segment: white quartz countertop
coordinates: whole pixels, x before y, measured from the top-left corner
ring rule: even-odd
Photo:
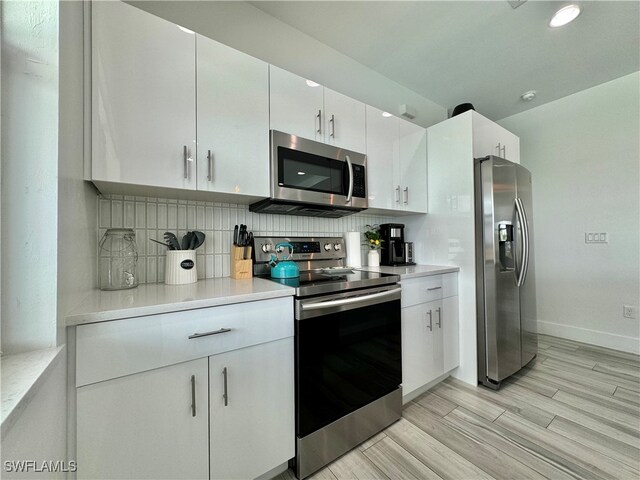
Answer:
[[[238,280],[230,278],[205,279],[189,285],[146,284],[132,289],[115,291],[106,291],[96,290],[83,300],[82,305],[70,312],[66,318],[66,325],[70,326],[128,318],[239,303],[291,296],[295,293],[294,289],[268,280],[257,278]]]
[[[1,405],[0,409],[1,423],[1,435],[3,439],[27,405],[35,395],[37,391],[47,377],[47,373],[59,359],[64,358],[63,352],[65,347],[61,346],[47,349],[32,351],[26,353],[7,355],[0,358],[0,377]]]
[[[459,271],[459,267],[455,266],[418,265],[412,266],[398,266],[394,267],[388,266],[373,267],[365,266],[357,269],[372,272],[377,272],[387,274],[394,274],[398,275],[403,279],[413,278],[450,273]]]

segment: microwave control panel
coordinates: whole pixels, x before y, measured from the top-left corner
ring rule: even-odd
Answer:
[[[361,198],[366,198],[365,183],[365,167],[362,165],[352,165],[353,171],[354,182],[353,183],[353,196]]]

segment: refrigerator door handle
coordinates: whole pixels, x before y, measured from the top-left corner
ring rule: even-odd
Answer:
[[[516,211],[522,234],[522,257],[520,262],[520,266],[516,281],[516,285],[519,287],[523,285],[526,279],[528,269],[529,255],[529,234],[527,218],[521,199],[516,196],[515,203]]]

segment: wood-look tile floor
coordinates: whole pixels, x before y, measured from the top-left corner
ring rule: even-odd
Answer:
[[[533,363],[504,384],[498,392],[481,387],[474,387],[449,378],[404,407],[403,418],[385,430],[315,474],[313,479],[498,479],[640,479],[640,356],[548,336],[539,335],[539,355]],[[277,480],[296,479],[290,470],[278,476]]]

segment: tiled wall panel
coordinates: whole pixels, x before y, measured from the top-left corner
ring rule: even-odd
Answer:
[[[325,219],[310,217],[270,215],[249,212],[247,205],[112,195],[98,197],[98,227],[96,247],[107,228],[132,228],[135,232],[139,256],[138,265],[139,283],[154,283],[164,281],[165,249],[149,239],[163,240],[164,231],[175,232],[179,239],[189,230],[202,230],[206,235],[205,244],[197,250],[196,264],[199,278],[229,277],[230,251],[234,225],[243,223],[256,235],[305,236],[313,235],[339,236],[348,231],[364,232],[365,225],[391,222],[393,218],[363,213],[336,219]]]

